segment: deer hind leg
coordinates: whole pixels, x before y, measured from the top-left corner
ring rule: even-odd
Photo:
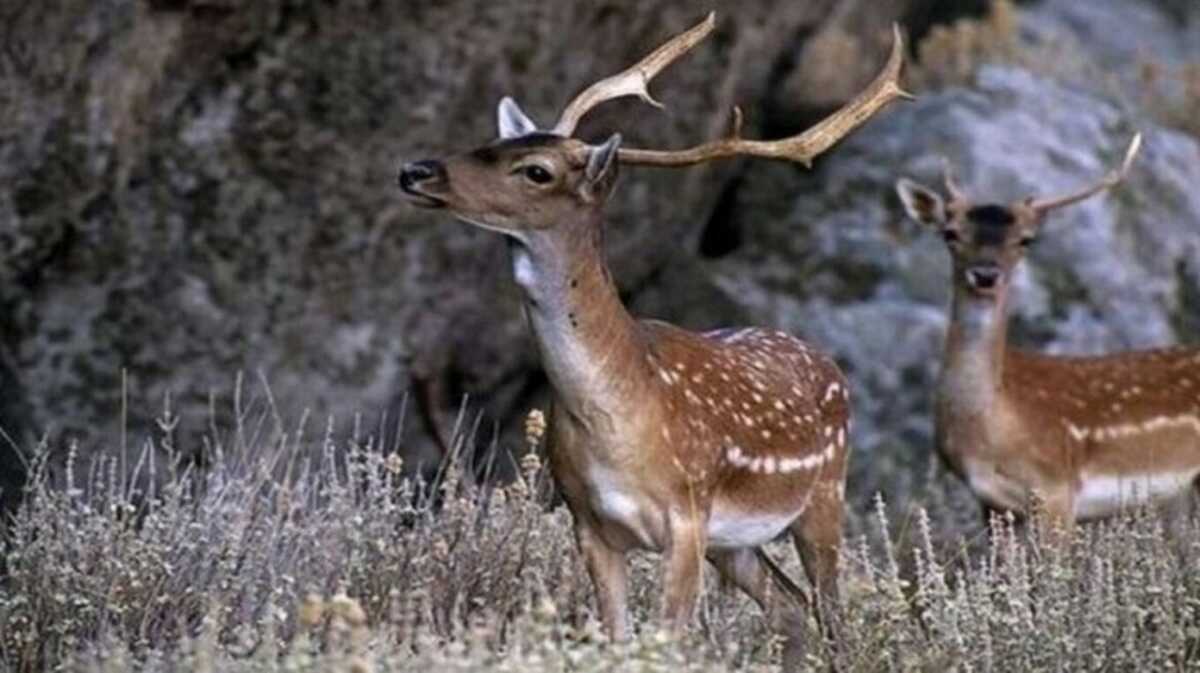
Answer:
[[[815,599],[814,604],[816,616],[826,637],[835,646],[839,641],[838,613],[840,605],[838,577],[838,565],[842,540],[842,523],[844,512],[840,483],[830,481],[817,483],[809,506],[790,527],[791,534],[809,580],[814,588]]]
[[[777,569],[772,568],[769,560],[761,550],[754,548],[709,551],[708,558],[724,578],[742,590],[753,599],[768,616],[774,630],[785,637],[783,657],[783,672],[802,670],[805,650],[805,600],[802,592],[785,576],[783,586],[772,586]]]
[[[624,553],[607,545],[594,528],[578,522],[575,527],[576,539],[588,573],[592,582],[602,623],[609,638],[614,641],[624,641],[628,636],[627,613],[627,567]]]
[[[670,516],[670,544],[664,552],[663,567],[663,594],[662,616],[669,629],[676,634],[682,633],[691,619],[702,586],[702,568],[706,549],[705,524],[701,517],[684,514]]]
[[[1187,559],[1187,542],[1190,536],[1188,534],[1193,511],[1193,496],[1190,491],[1179,497],[1151,506],[1151,512],[1157,519],[1166,538],[1166,546],[1181,559]]]

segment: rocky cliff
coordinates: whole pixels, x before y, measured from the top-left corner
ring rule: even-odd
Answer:
[[[699,16],[682,2],[450,3],[288,0],[75,1],[63,3],[24,2],[5,10],[0,110],[0,421],[23,446],[44,435],[59,447],[74,437],[86,451],[158,433],[153,420],[170,394],[181,446],[203,447],[197,438],[235,421],[234,384],[245,379],[242,414],[270,409],[287,423],[332,417],[339,431],[397,416],[414,380],[428,382],[435,406],[451,419],[463,398],[503,429],[545,393],[499,240],[400,203],[392,186],[398,161],[483,143],[494,135],[493,103],[507,93],[544,121],[579,87],[628,63]],[[942,153],[954,159],[970,189],[1002,198],[1071,186],[1101,171],[1135,127],[1147,133],[1147,147],[1133,178],[1120,192],[1056,217],[1021,279],[1014,336],[1032,346],[1072,353],[1197,339],[1200,154],[1194,140],[1155,124],[1134,98],[1088,81],[1066,82],[1026,66],[985,69],[965,86],[923,93],[921,102],[892,109],[806,172],[792,166],[736,161],[685,171],[627,170],[611,210],[610,254],[615,275],[635,311],[697,328],[755,322],[790,328],[837,354],[856,382],[858,481],[865,490],[888,484],[894,473],[873,469],[874,457],[928,454],[928,396],[944,322],[945,259],[935,240],[903,222],[890,185],[902,173],[929,180]],[[718,33],[654,84],[665,113],[632,101],[614,102],[586,120],[584,138],[620,129],[632,145],[678,147],[725,131],[734,103],[746,109],[748,136],[798,131],[866,81],[883,60],[891,20],[905,19],[914,36],[989,3],[750,2],[720,12]],[[1029,25],[1081,36],[1091,25],[1051,1],[1023,11],[1020,40],[1047,40]],[[1165,2],[1148,6],[1157,29],[1181,36],[1197,25],[1190,9]],[[431,442],[411,421],[396,442],[415,451]]]

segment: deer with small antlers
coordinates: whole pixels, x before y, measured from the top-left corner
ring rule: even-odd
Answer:
[[[1111,189],[1123,181],[1139,149],[1141,137],[1136,135],[1119,167],[1093,185],[1061,197],[1022,200],[1010,205],[976,204],[965,195],[947,163],[944,176],[945,195],[907,179],[897,181],[897,190],[908,215],[918,223],[939,229],[953,260],[953,301],[935,407],[936,447],[953,471],[965,480],[984,505],[985,517],[995,508],[1025,515],[1036,501],[1059,531],[1069,531],[1075,521],[1108,517],[1129,506],[1167,501],[1190,492],[1200,474],[1200,349],[1177,348],[1119,353],[1096,357],[1050,357],[1009,348],[1006,337],[1006,312],[1012,275],[1050,212]]]
[[[832,359],[783,332],[752,328],[693,333],[662,322],[635,320],[623,306],[603,256],[603,208],[612,193],[620,165],[684,166],[740,155],[787,159],[805,165],[893,100],[907,95],[897,85],[903,52],[899,32],[885,69],[857,98],[804,134],[773,141],[743,139],[737,129],[728,137],[679,151],[629,149],[616,133],[597,146],[571,137],[579,120],[594,106],[630,94],[653,103],[646,85],[660,71],[707,36],[715,24],[711,13],[703,22],[678,35],[623,72],[593,84],[569,103],[551,131],[542,131],[507,97],[498,106],[499,141],[460,155],[404,164],[397,179],[404,193],[417,206],[445,210],[468,223],[504,234],[510,245],[514,277],[525,296],[524,308],[554,394],[547,445],[550,468],[571,512],[578,545],[594,585],[601,619],[613,640],[626,637],[626,552],[637,548],[662,552],[664,575],[663,617],[677,631],[689,621],[701,587],[703,559],[759,603],[788,634],[784,665],[798,667],[803,649],[803,594],[772,563],[760,546],[790,532],[815,590],[817,607],[836,600],[849,415],[847,382]]]

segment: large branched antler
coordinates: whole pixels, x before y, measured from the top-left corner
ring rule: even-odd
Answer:
[[[1031,199],[1026,202],[1025,206],[1037,214],[1043,216],[1050,211],[1084,200],[1096,194],[1114,187],[1122,182],[1127,175],[1140,149],[1142,137],[1140,131],[1132,139],[1127,149],[1122,163],[1096,183],[1072,193],[1060,196],[1041,199]]]
[[[622,163],[662,166],[684,166],[739,155],[746,155],[789,160],[810,166],[813,159],[827,150],[862,124],[889,103],[899,98],[908,99],[913,98],[898,85],[903,59],[903,43],[899,27],[893,25],[894,41],[890,56],[883,70],[868,87],[842,108],[801,134],[777,140],[751,140],[740,137],[741,111],[735,107],[733,132],[728,137],[679,151],[621,148],[618,155]]]
[[[631,148],[620,148],[618,157],[621,163],[660,166],[685,166],[740,155],[791,160],[809,166],[814,158],[827,150],[896,98],[912,99],[898,84],[903,60],[903,42],[899,27],[893,25],[894,41],[890,56],[883,70],[867,88],[841,109],[801,134],[777,140],[754,140],[741,138],[742,112],[735,106],[733,130],[728,137],[678,151]],[[648,92],[648,84],[657,74],[708,36],[715,27],[715,15],[711,12],[703,21],[665,43],[637,63],[623,71],[593,84],[573,99],[564,110],[551,132],[566,137],[570,136],[586,113],[607,100],[633,95],[657,107],[664,107]]]

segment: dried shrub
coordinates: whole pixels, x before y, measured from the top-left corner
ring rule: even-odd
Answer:
[[[1115,99],[1145,111],[1156,122],[1200,137],[1200,117],[1195,113],[1200,107],[1200,63],[1189,63],[1173,66],[1154,60],[1146,60],[1139,64],[1135,76],[1125,77],[1108,71],[1092,61],[1079,45],[1069,40],[1060,43],[1020,44],[1017,10],[1013,0],[993,0],[988,15],[979,19],[962,19],[950,25],[935,27],[918,46],[916,63],[910,68],[909,75],[913,88],[918,91],[931,91],[954,86],[973,86],[979,68],[986,64],[1010,64],[1058,81],[1085,84]]]
[[[919,45],[917,63],[909,70],[912,85],[922,91],[972,83],[978,67],[985,63],[1013,63],[1019,58],[1016,8],[1012,0],[993,0],[988,15],[979,19],[964,18],[949,25],[935,26]]]
[[[1188,63],[1173,68],[1154,62],[1144,62],[1139,69],[1139,83],[1141,90],[1141,104],[1157,122],[1173,127],[1200,138],[1200,116],[1196,114],[1200,107],[1200,63]]]
[[[574,549],[569,517],[563,508],[547,508],[544,471],[536,453],[545,423],[531,416],[519,479],[505,487],[482,487],[452,459],[434,488],[408,477],[398,454],[376,450],[371,440],[338,445],[330,428],[314,454],[303,450],[303,427],[277,425],[271,433],[255,432],[260,420],[237,414],[244,426],[222,433],[205,474],[155,462],[151,446],[127,477],[112,463],[96,462],[84,473],[68,460],[64,488],[52,487],[43,450],[6,555],[10,573],[0,590],[0,666],[6,670],[163,671],[759,671],[774,670],[779,644],[754,606],[739,594],[723,591],[710,573],[695,628],[680,642],[660,633],[653,620],[659,588],[656,557],[634,554],[630,595],[637,632],[629,643],[607,644],[591,611],[591,588]],[[856,522],[843,559],[842,641],[834,648],[815,644],[810,659],[815,669],[836,661],[841,671],[950,670],[1182,669],[1200,653],[1200,525],[1189,519],[1168,522],[1144,512],[1082,528],[1068,547],[1048,547],[1038,526],[997,519],[982,545],[936,529],[925,509],[915,508],[906,527],[892,522],[881,498],[872,517]],[[803,576],[787,544],[771,549],[795,578]],[[152,494],[138,491],[143,483],[165,484]],[[159,479],[137,480],[138,472],[161,472]]]

